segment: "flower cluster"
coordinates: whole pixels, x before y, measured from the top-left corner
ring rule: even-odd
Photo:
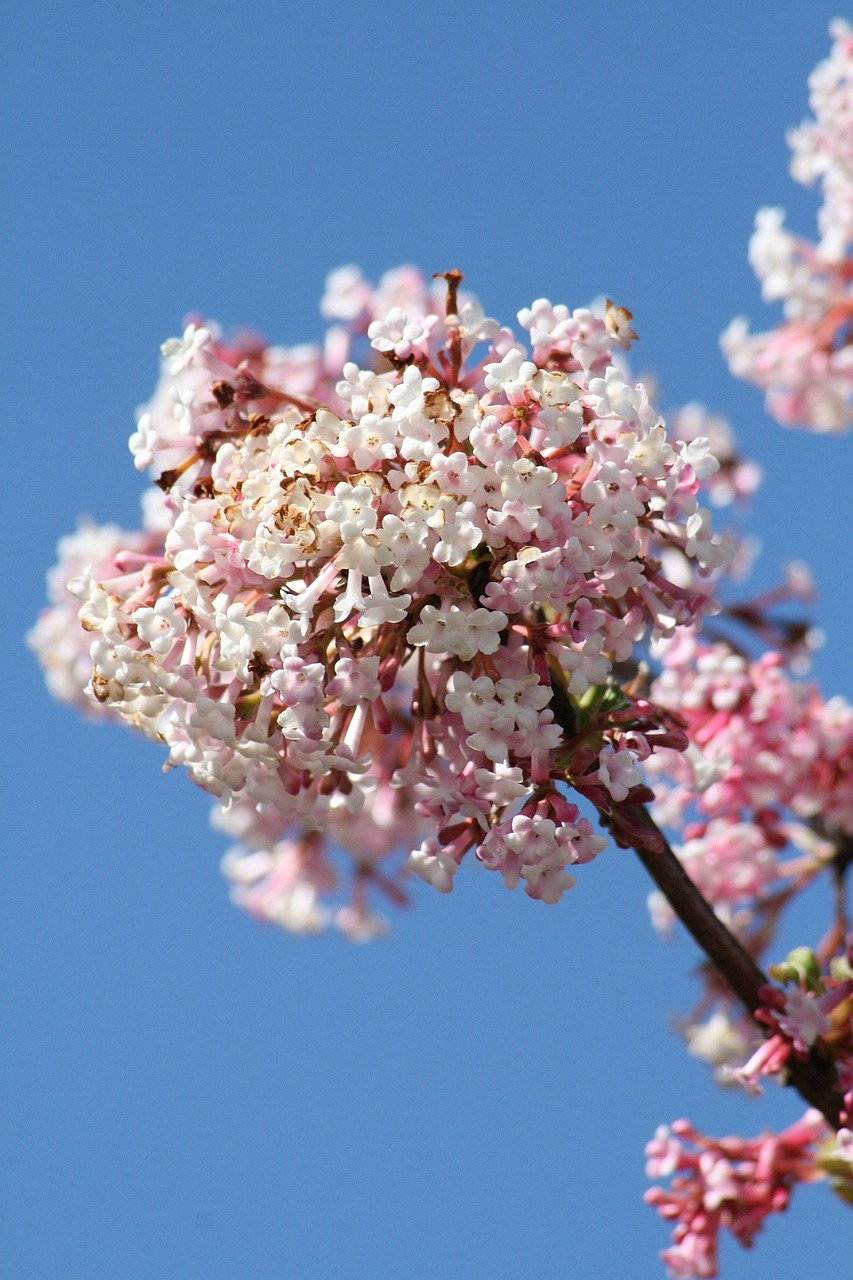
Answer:
[[[760,481],[759,468],[739,455],[728,422],[691,403],[667,427],[621,355],[635,337],[630,312],[611,303],[573,310],[540,298],[518,314],[520,334],[488,317],[454,270],[428,281],[413,267],[396,268],[372,286],[354,266],[331,272],[320,308],[329,325],[322,345],[274,346],[248,331],[229,338],[201,315],[163,345],[161,378],[129,441],[136,468],[151,477],[139,531],[86,524],[61,541],[46,608],[30,635],[54,695],[147,734],[216,801],[214,822],[235,841],[222,862],[234,900],[258,918],[304,933],[333,924],[354,940],[382,931],[375,895],[402,904],[412,875],[447,894],[466,855],[539,901],[555,904],[606,843],[583,810],[642,856],[671,897],[652,895],[656,924],[698,898],[650,815],[676,833],[675,852],[705,901],[693,936],[716,929],[707,989],[685,1034],[691,1052],[715,1064],[718,1077],[758,1093],[763,1076],[787,1077],[820,1108],[776,1136],[711,1139],[683,1120],[660,1130],[647,1149],[650,1176],[673,1179],[646,1197],[676,1229],[665,1259],[673,1276],[715,1276],[720,1229],[750,1245],[769,1213],[786,1208],[794,1185],[824,1176],[853,1203],[853,1143],[849,1126],[853,1117],[853,948],[842,883],[853,858],[853,706],[795,677],[814,639],[802,622],[775,622],[768,608],[809,588],[801,566],[779,588],[723,612],[765,646],[756,657],[701,624],[722,608],[715,597],[722,571],[748,554],[714,532],[702,496],[719,506],[750,496]],[[763,387],[779,421],[839,432],[853,421],[853,28],[836,21],[832,54],[811,77],[812,119],[790,135],[793,177],[823,185],[819,244],[791,236],[780,209],[761,210],[749,252],[766,299],[784,302],[784,323],[758,336],[736,319],[722,338],[733,371]],[[798,947],[766,982],[757,965],[787,904],[825,870],[833,876],[835,917],[816,951]]]
[[[815,1163],[816,1145],[827,1136],[827,1126],[821,1113],[811,1109],[797,1122],[778,1134],[767,1133],[752,1139],[729,1137],[716,1139],[702,1134],[684,1119],[658,1129],[654,1139],[646,1146],[647,1173],[650,1178],[673,1178],[669,1188],[651,1187],[644,1198],[666,1219],[675,1222],[672,1246],[661,1253],[671,1277],[716,1277],[720,1229],[728,1229],[743,1246],[750,1246],[769,1215],[787,1209],[794,1186],[823,1176]]]
[[[673,835],[673,847],[687,872],[717,914],[757,959],[773,943],[784,908],[821,874],[843,874],[841,860],[853,837],[853,708],[841,697],[824,700],[813,684],[792,677],[782,653],[771,650],[752,660],[721,639],[708,644],[688,629],[655,647],[663,668],[650,687],[658,706],[678,709],[690,742],[685,752],[660,751],[648,760],[644,771],[656,794],[651,812]],[[713,1065],[717,1080],[756,1089],[759,1075],[779,1073],[795,1042],[779,1036],[770,1005],[762,1018],[765,1038],[726,985],[706,969],[704,988],[695,1010],[682,1024],[689,1052]],[[649,897],[653,923],[663,933],[669,933],[675,920],[671,907],[660,892]],[[841,918],[824,943],[827,956],[844,937],[845,923]]]
[[[631,662],[641,642],[671,635],[714,607],[709,576],[727,557],[696,494],[718,465],[704,436],[673,442],[641,385],[627,381],[610,354],[632,338],[629,313],[608,303],[603,315],[538,301],[518,315],[527,345],[461,293],[458,271],[431,285],[410,267],[391,272],[373,289],[353,267],[332,273],[322,305],[332,324],[323,347],[269,347],[251,334],[229,340],[198,317],[165,346],[162,378],[129,443],[138,469],[151,471],[161,499],[149,502],[149,533],[85,530],[66,543],[53,582],[53,604],[31,636],[60,695],[76,699],[84,682],[89,700],[166,746],[169,766],[181,766],[221,803],[217,823],[240,840],[223,862],[237,900],[257,915],[295,929],[316,929],[331,919],[352,936],[364,938],[382,926],[367,902],[370,886],[400,900],[405,869],[446,892],[467,852],[536,899],[554,903],[573,882],[569,868],[594,856],[605,843],[565,792],[571,786],[593,802],[618,839],[633,839],[631,809],[648,797],[637,765],[656,749],[686,745],[676,720],[618,686],[613,668]],[[331,911],[324,901],[339,882],[332,847],[346,851],[352,892]],[[72,595],[83,629],[57,647],[54,637],[67,632]],[[669,553],[680,558],[676,581],[662,567]]]
[[[690,1052],[714,1064],[718,1080],[758,1093],[766,1076],[793,1083],[822,1107],[782,1133],[754,1139],[704,1137],[685,1120],[661,1129],[647,1149],[650,1177],[674,1177],[669,1189],[654,1188],[645,1198],[675,1225],[672,1246],[662,1253],[672,1276],[716,1276],[718,1231],[725,1227],[748,1246],[769,1213],[786,1207],[794,1185],[826,1177],[842,1199],[853,1204],[850,1127],[834,1133],[826,1122],[849,1126],[853,1104],[853,966],[844,880],[853,859],[853,709],[843,697],[824,699],[814,686],[798,678],[815,638],[801,622],[777,623],[766,609],[788,596],[808,597],[808,582],[801,566],[792,566],[787,583],[754,601],[724,609],[728,621],[744,625],[767,647],[755,658],[718,632],[710,639],[689,628],[654,645],[662,669],[650,686],[650,697],[682,718],[690,744],[684,752],[661,751],[649,759],[644,770],[655,790],[654,816],[676,832],[676,852],[696,886],[756,961],[773,941],[784,909],[823,871],[833,883],[833,919],[815,951],[801,946],[768,971],[782,986],[764,984],[737,1004],[732,990],[709,965],[704,971],[705,989],[685,1032]],[[790,134],[793,177],[805,183],[821,180],[824,198],[817,245],[795,237],[785,229],[782,209],[760,211],[749,257],[762,283],[765,300],[784,302],[784,322],[770,333],[750,335],[745,320],[735,320],[721,339],[733,372],[765,388],[769,411],[785,424],[801,423],[819,431],[841,431],[853,423],[853,259],[853,29],[841,21],[832,24],[833,50],[809,81],[814,119]],[[674,919],[667,900],[657,893],[651,899],[654,923],[667,929]]]
[[[769,1213],[785,1209],[795,1184],[827,1178],[841,1199],[853,1204],[853,1145],[849,1128],[833,1133],[820,1111],[813,1110],[780,1134],[767,1133],[755,1139],[705,1137],[684,1119],[660,1128],[646,1149],[649,1178],[673,1178],[670,1187],[649,1189],[645,1200],[675,1224],[672,1246],[661,1253],[672,1277],[708,1277],[717,1275],[717,1247],[720,1228],[727,1228],[744,1246],[749,1246]],[[839,1091],[844,1095],[840,1121],[850,1124],[853,1102],[853,937],[847,939],[845,954],[833,958],[829,972],[821,972],[816,955],[806,948],[796,948],[782,964],[771,966],[771,974],[788,989],[766,985],[761,994],[765,1002],[754,1015],[771,1030],[744,1067],[728,1074],[757,1093],[761,1076],[779,1076],[793,1057],[804,1061],[817,1046],[824,1060],[831,1054],[836,1064]]]
[[[853,835],[853,708],[842,696],[824,700],[814,685],[791,677],[782,654],[770,650],[753,661],[724,641],[704,642],[689,629],[657,646],[663,669],[652,685],[652,697],[660,706],[676,710],[684,720],[691,746],[681,755],[663,750],[647,763],[647,773],[654,778],[656,818],[679,832],[678,854],[706,898],[742,929],[749,920],[748,908],[793,875],[822,868],[832,855],[835,838]],[[785,863],[779,854],[792,843],[799,854]],[[819,817],[822,837],[814,828]]]
[[[736,318],[722,336],[722,345],[733,373],[765,389],[768,411],[784,425],[802,424],[822,433],[846,430],[853,421],[853,346],[851,340],[853,262],[849,250],[853,237],[853,28],[839,19],[830,26],[834,42],[830,57],[817,67],[810,78],[810,102],[815,117],[788,134],[792,151],[791,174],[800,183],[820,182],[824,201],[819,217],[820,240],[815,243],[794,235],[784,227],[784,209],[767,207],[759,211],[748,257],[761,283],[764,300],[783,302],[784,320],[778,329],[751,335],[745,318]]]

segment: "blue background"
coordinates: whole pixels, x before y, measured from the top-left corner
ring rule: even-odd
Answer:
[[[752,1132],[796,1117],[799,1099],[772,1088],[760,1103],[715,1090],[666,1022],[691,1002],[692,943],[661,944],[647,924],[645,877],[630,852],[605,851],[557,909],[509,893],[477,867],[464,868],[449,899],[421,886],[389,938],[370,947],[292,938],[255,924],[230,905],[217,866],[225,842],[207,829],[207,799],[177,774],[161,776],[157,749],[117,728],[94,728],[49,700],[22,637],[44,600],[43,573],[80,512],[133,527],[140,484],[126,449],[135,407],[151,393],[160,344],[192,309],[292,344],[321,335],[317,304],[328,269],[355,260],[371,276],[407,260],[436,271],[459,265],[490,313],[505,321],[540,294],[577,306],[604,292],[632,309],[641,338],[634,365],[659,375],[665,405],[698,398],[727,413],[767,475],[750,520],[766,547],[756,581],[771,582],[786,559],[809,559],[823,590],[816,617],[830,637],[816,667],[826,689],[850,694],[850,442],[785,431],[767,421],[757,392],[732,382],[717,348],[718,333],[736,312],[770,324],[744,256],[757,206],[783,203],[796,229],[813,234],[816,199],[788,179],[784,130],[807,114],[806,74],[828,51],[828,9],[802,1],[512,4],[174,3],[17,5],[5,20],[3,279],[7,287],[3,428],[7,533],[2,639],[8,839],[3,859],[0,1275],[6,1280],[481,1278],[655,1279],[668,1228],[643,1204],[643,1145],[659,1122],[685,1114],[711,1132]],[[822,1188],[803,1188],[750,1255],[728,1241],[722,1257],[727,1277],[850,1277],[850,1214]],[[814,892],[784,941],[817,940],[828,904]]]

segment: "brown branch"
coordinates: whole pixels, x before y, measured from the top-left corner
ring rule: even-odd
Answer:
[[[768,1027],[754,1016],[763,1003],[760,989],[770,981],[749,953],[719,918],[691,879],[644,805],[623,806],[622,813],[626,821],[619,824],[620,844],[633,848],[654,882],[666,898],[675,914],[765,1035]],[[837,1088],[837,1073],[832,1061],[824,1058],[813,1048],[806,1059],[791,1056],[785,1068],[785,1080],[811,1105],[819,1110],[836,1130],[841,1127],[843,1100]],[[556,720],[569,740],[576,734],[576,719],[573,706],[558,675],[551,671],[552,707]],[[838,874],[842,878],[853,855],[853,841],[839,858]],[[605,826],[613,823],[605,818]]]
[[[738,940],[722,922],[693,882],[647,811],[641,807],[634,811],[638,824],[646,827],[658,849],[643,848],[639,841],[633,847],[650,876],[666,898],[676,915],[753,1018],[763,1002],[759,989],[770,981]],[[817,1108],[835,1129],[839,1128],[843,1100],[837,1089],[835,1068],[831,1061],[826,1061],[813,1049],[805,1060],[791,1056],[786,1068],[787,1080],[809,1104]],[[766,1025],[756,1023],[766,1034]]]

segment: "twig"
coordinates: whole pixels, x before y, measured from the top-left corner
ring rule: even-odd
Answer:
[[[650,876],[666,898],[676,915],[754,1019],[757,1008],[765,1003],[760,993],[769,980],[738,940],[722,922],[687,874],[679,860],[645,808],[641,807],[634,811],[639,825],[646,827],[658,847],[654,850],[635,844],[634,849]],[[791,1056],[786,1067],[787,1080],[809,1104],[817,1108],[835,1129],[839,1128],[843,1100],[837,1089],[835,1068],[831,1061],[826,1061],[813,1049],[805,1060]],[[762,1031],[767,1029],[759,1022]]]

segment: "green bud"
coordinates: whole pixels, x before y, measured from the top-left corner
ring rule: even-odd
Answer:
[[[853,1153],[848,1153],[839,1147],[837,1137],[834,1136],[821,1145],[817,1157],[817,1165],[828,1175],[831,1187],[840,1198],[848,1204],[853,1205]]]
[[[803,990],[819,994],[825,990],[817,961],[813,951],[803,945],[792,950],[783,962],[770,966],[769,972],[776,980],[785,983],[795,983]]]

